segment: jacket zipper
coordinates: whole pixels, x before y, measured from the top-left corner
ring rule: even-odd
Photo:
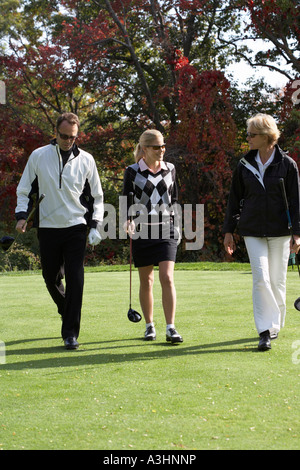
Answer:
[[[64,168],[62,159],[58,145],[56,145],[56,149],[58,157],[59,163],[59,189],[62,189],[62,176]],[[76,156],[72,156],[74,157],[70,159],[66,162],[66,164],[72,160],[76,158]]]
[[[61,189],[62,181],[62,175],[63,169],[62,162],[62,158],[60,154],[60,152],[57,144],[56,146],[56,151],[58,156],[59,166],[59,184],[58,188]]]

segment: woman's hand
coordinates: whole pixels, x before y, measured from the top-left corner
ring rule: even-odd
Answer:
[[[233,234],[231,233],[226,233],[224,239],[224,245],[226,252],[230,255],[232,255],[236,248],[236,246],[233,238]]]
[[[290,252],[293,253],[298,253],[298,252],[300,248],[300,236],[298,235],[293,235],[293,236],[290,241]]]
[[[134,221],[127,220],[124,224],[124,226],[123,227],[125,232],[129,234],[130,238],[135,232],[135,225]]]

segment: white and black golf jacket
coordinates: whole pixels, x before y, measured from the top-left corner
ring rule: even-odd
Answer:
[[[100,180],[95,161],[92,155],[74,145],[70,156],[64,165],[58,144],[53,140],[50,144],[34,150],[30,156],[27,163],[17,189],[17,205],[15,213],[17,220],[26,219],[33,205],[33,195],[45,194],[45,197],[39,206],[37,224],[40,228],[65,228],[81,224],[85,224],[92,228],[96,228],[102,223],[104,210],[103,199],[103,193]]]

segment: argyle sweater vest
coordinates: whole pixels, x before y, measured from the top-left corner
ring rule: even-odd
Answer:
[[[124,175],[123,195],[128,196],[129,192],[134,192],[134,204],[139,204],[142,214],[148,213],[149,222],[155,221],[162,216],[174,216],[174,205],[177,201],[177,196],[176,173],[174,165],[168,162],[164,162],[164,167],[158,172],[154,174],[148,169],[141,170],[139,163],[136,163],[126,168]]]

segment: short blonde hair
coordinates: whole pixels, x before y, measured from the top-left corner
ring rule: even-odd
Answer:
[[[134,157],[136,162],[138,162],[143,156],[143,151],[142,147],[147,146],[155,145],[154,141],[155,142],[158,136],[160,138],[163,140],[163,136],[160,131],[153,129],[149,129],[145,131],[144,131],[140,137],[139,142],[136,147],[134,151]]]
[[[252,117],[247,120],[247,128],[250,133],[252,129],[254,134],[255,133],[269,136],[268,137],[268,144],[276,144],[280,136],[280,132],[274,119],[272,116],[265,114],[259,113]]]

